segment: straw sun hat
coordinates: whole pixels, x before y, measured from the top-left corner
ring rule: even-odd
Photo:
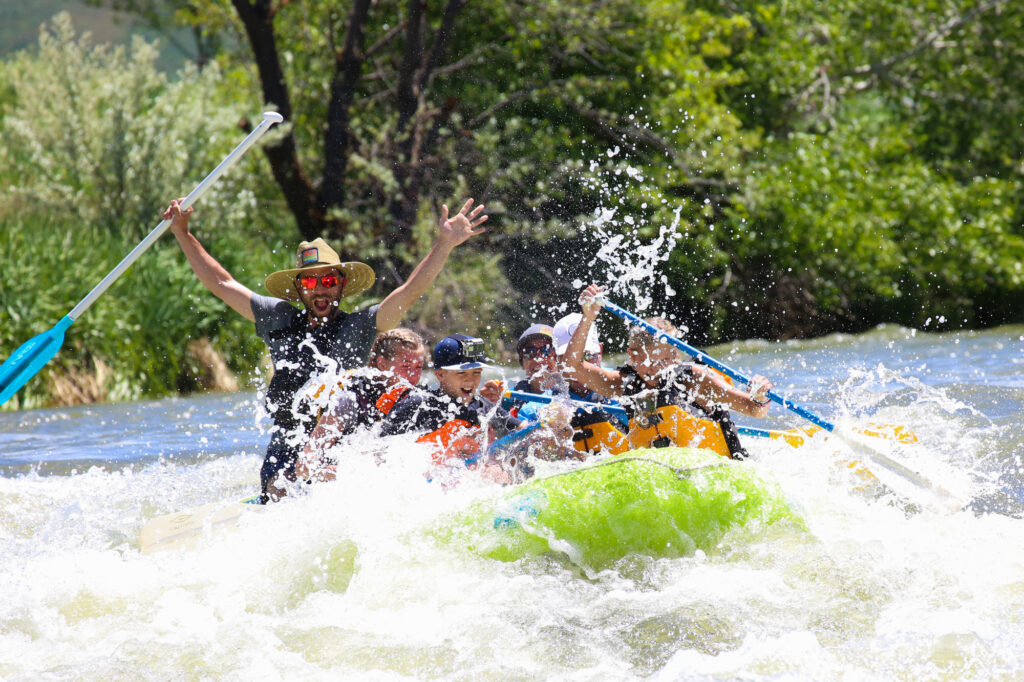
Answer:
[[[297,289],[296,276],[304,271],[327,266],[335,267],[346,279],[342,293],[342,297],[354,296],[370,288],[375,280],[375,274],[372,268],[362,262],[341,262],[340,257],[323,239],[318,238],[310,242],[300,242],[297,252],[297,267],[272,273],[265,280],[266,289],[275,297],[295,302],[301,302]]]

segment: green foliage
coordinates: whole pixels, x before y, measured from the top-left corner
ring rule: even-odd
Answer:
[[[62,397],[54,394],[55,377],[76,375],[78,381],[88,381],[100,363],[111,369],[103,386],[97,386],[98,397],[120,401],[196,387],[187,349],[192,340],[207,338],[228,361],[228,368],[244,379],[253,377],[263,353],[263,343],[253,334],[252,325],[232,312],[203,289],[175,245],[164,242],[145,255],[68,330],[61,353],[21,390],[8,407],[41,405]],[[31,215],[23,217],[7,216],[0,224],[6,238],[0,246],[0,259],[17,267],[5,267],[0,280],[0,355],[6,357],[21,343],[53,326],[134,246],[134,242],[103,228],[80,225],[68,219]],[[210,246],[228,255],[225,265],[242,272],[272,269],[270,245],[260,244],[252,256],[231,248],[231,239],[209,239]]]
[[[1012,226],[1020,188],[1011,181],[979,177],[966,184],[935,170],[918,154],[923,143],[913,135],[909,124],[893,122],[884,105],[869,99],[852,102],[837,114],[837,127],[829,134],[793,133],[766,146],[764,161],[755,166],[742,197],[730,211],[728,225],[735,281],[732,297],[754,307],[733,317],[733,325],[755,329],[760,316],[763,335],[779,335],[807,324],[805,333],[820,333],[832,328],[856,328],[865,321],[893,321],[919,326],[929,318],[944,317],[951,326],[979,324],[1013,315],[1000,299],[1002,292],[1024,292],[1020,262],[1024,257],[1024,238]],[[778,294],[784,289],[801,290],[802,305]]]
[[[0,170],[10,181],[5,190],[21,209],[72,216],[84,224],[104,224],[113,231],[139,237],[146,234],[158,207],[202,178],[238,140],[237,124],[245,113],[236,104],[222,102],[220,71],[212,67],[200,73],[186,69],[172,82],[154,67],[156,52],[152,45],[136,40],[131,50],[90,45],[88,38],[76,36],[68,15],[59,15],[41,37],[39,53],[21,53],[4,66],[3,78],[15,95],[5,108],[0,137]],[[225,179],[204,198],[204,211],[213,206],[218,213],[251,213],[255,208],[255,198],[242,172]]]

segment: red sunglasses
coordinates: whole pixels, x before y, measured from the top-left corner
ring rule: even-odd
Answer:
[[[299,285],[304,289],[310,291],[315,290],[318,280],[323,287],[329,289],[338,286],[339,282],[344,283],[345,278],[334,274],[326,274],[318,277],[313,275],[300,276],[296,278]]]

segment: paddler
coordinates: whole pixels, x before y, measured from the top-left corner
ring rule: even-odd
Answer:
[[[587,336],[601,309],[598,298],[605,288],[592,284],[585,289],[580,298],[582,309],[581,319],[567,347],[566,365],[581,383],[603,395],[617,398],[632,415],[646,417],[654,414],[657,408],[676,405],[698,418],[718,422],[732,458],[745,458],[746,453],[739,441],[737,430],[730,417],[729,408],[753,417],[765,417],[771,404],[766,395],[773,385],[764,376],[752,376],[748,391],[743,391],[730,384],[720,375],[704,365],[681,361],[677,349],[639,328],[631,329],[627,346],[628,363],[615,369],[606,369],[585,360],[584,353]],[[665,318],[655,317],[647,321],[673,337],[679,333]],[[675,445],[689,445],[684,441]],[[653,445],[666,445],[662,442]]]
[[[514,386],[513,391],[554,397],[562,396],[570,400],[604,404],[607,400],[574,379],[567,381],[561,370],[563,356],[572,333],[579,321],[579,314],[563,316],[554,327],[542,324],[533,324],[522,333],[517,344],[517,352],[525,377]],[[601,411],[576,410],[570,422],[574,430],[573,440],[579,453],[622,452],[623,436],[611,422],[609,415]],[[501,404],[514,415],[526,421],[538,421],[543,409],[540,404],[506,398]],[[601,365],[601,348],[596,329],[592,326],[584,353],[586,361]]]
[[[273,421],[272,436],[261,470],[262,502],[269,501],[268,485],[279,473],[293,479],[296,459],[315,425],[315,415],[307,413],[295,395],[313,375],[326,370],[350,369],[365,366],[375,334],[396,328],[407,309],[427,290],[444,266],[453,248],[485,230],[479,226],[487,220],[483,205],[476,206],[470,198],[453,217],[443,205],[435,244],[406,280],[379,303],[350,314],[339,309],[341,299],[355,296],[369,289],[375,281],[375,272],[363,262],[344,262],[322,238],[298,245],[296,267],[271,273],[264,283],[271,296],[258,295],[232,277],[203,247],[187,227],[193,208],[181,211],[180,200],[173,201],[163,216],[172,221],[171,229],[200,281],[215,295],[256,326],[257,333],[267,344],[275,371],[267,391],[266,406]]]
[[[576,431],[574,438],[577,448],[592,452],[617,454],[628,448],[621,432],[628,430],[627,425],[601,411],[578,411],[571,422]],[[566,356],[570,341],[581,321],[581,313],[571,313],[559,319],[553,328],[553,343],[560,373],[566,381],[570,400],[599,404],[618,405],[617,401],[589,388],[578,379],[575,372],[567,371]],[[587,333],[583,353],[583,360],[599,368],[602,366],[603,350],[596,324],[592,324]]]
[[[320,383],[312,400],[320,408],[320,414],[315,428],[296,465],[296,477],[301,480],[327,481],[335,479],[336,465],[328,451],[343,436],[378,425],[404,395],[419,385],[424,367],[426,352],[423,338],[411,329],[400,327],[378,335],[374,342],[367,367],[349,372],[333,386]]]
[[[550,393],[560,388],[564,382],[557,368],[553,342],[553,328],[549,325],[541,323],[533,323],[519,337],[516,347],[517,357],[525,376],[514,385],[513,391],[539,394]],[[507,399],[501,405],[516,417],[524,406],[524,402]]]
[[[436,389],[409,391],[394,407],[385,419],[380,434],[420,433],[417,442],[431,444],[433,464],[448,466],[463,464],[468,467],[475,466],[487,445],[495,439],[507,436],[523,426],[521,421],[499,406],[478,395],[483,369],[489,366],[481,339],[463,334],[453,334],[439,341],[432,351],[432,364],[439,385]],[[539,442],[550,435],[538,430],[535,440]]]

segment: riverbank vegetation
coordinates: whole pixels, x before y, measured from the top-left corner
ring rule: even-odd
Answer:
[[[1018,36],[1024,28],[1024,7],[998,0],[909,8],[890,0],[852,5],[801,0],[721,3],[615,0],[599,3],[416,2],[288,3],[116,0],[113,4],[162,26],[175,25],[207,37],[202,65],[168,76],[154,68],[157,48],[140,41],[124,51],[93,44],[61,17],[48,24],[37,48],[8,57],[0,67],[0,231],[0,357],[56,322],[155,225],[168,198],[185,194],[237,142],[262,107],[276,107],[288,120],[200,203],[194,227],[202,240],[237,278],[258,290],[267,273],[290,264],[297,240],[323,235],[346,255],[373,263],[380,279],[369,301],[396,286],[428,248],[441,204],[474,195],[491,209],[490,232],[458,251],[436,289],[406,320],[434,336],[454,328],[480,333],[498,347],[532,320],[574,300],[577,282],[616,277],[616,301],[678,318],[696,344],[753,336],[773,339],[861,330],[885,321],[937,330],[1024,321],[1024,162],[1024,68]],[[250,327],[203,290],[168,236],[71,328],[63,352],[19,396],[21,406],[64,400],[124,399],[259,381],[263,348]],[[618,265],[644,255],[657,272],[641,288]]]

